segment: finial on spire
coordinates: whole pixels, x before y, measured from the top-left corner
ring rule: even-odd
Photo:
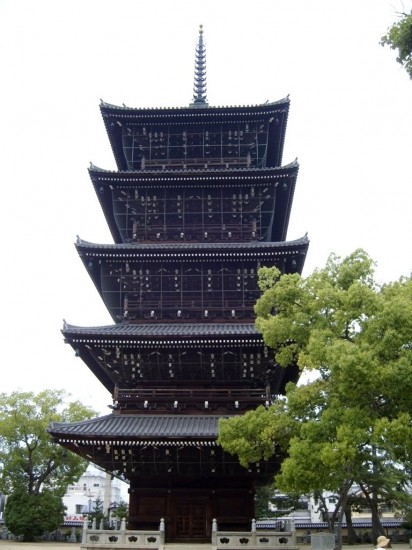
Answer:
[[[199,25],[199,37],[197,47],[196,46],[195,65],[194,87],[193,101],[190,106],[207,106],[206,89],[206,51],[203,39],[203,25]]]

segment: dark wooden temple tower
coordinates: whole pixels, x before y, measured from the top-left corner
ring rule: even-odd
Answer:
[[[112,414],[77,424],[52,424],[50,431],[56,441],[107,470],[130,481],[130,503],[128,525],[130,529],[157,528],[161,517],[165,518],[167,540],[198,540],[210,538],[212,519],[216,518],[221,529],[248,529],[254,514],[254,489],[256,481],[276,471],[276,463],[258,463],[246,470],[216,444],[219,418],[236,415],[268,403],[284,390],[286,382],[297,379],[297,370],[279,368],[254,327],[254,305],[258,296],[257,274],[259,267],[277,265],[284,274],[302,271],[309,240],[285,241],[298,170],[297,162],[283,167],[281,162],[289,105],[288,99],[262,105],[241,107],[210,107],[206,101],[205,74],[205,52],[201,28],[196,57],[194,102],[187,108],[136,109],[101,103],[101,111],[118,169],[112,172],[91,166],[90,175],[115,244],[94,244],[78,239],[76,247],[115,324],[89,328],[64,324],[64,338],[113,396]]]

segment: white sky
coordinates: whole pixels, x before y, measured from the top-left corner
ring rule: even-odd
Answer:
[[[411,0],[387,0],[186,0],[0,0],[1,125],[0,138],[1,179],[2,291],[0,391],[63,388],[101,413],[109,413],[110,395],[64,342],[60,332],[63,318],[75,325],[111,325],[111,320],[75,250],[76,235],[93,242],[112,242],[86,169],[90,161],[104,169],[116,168],[99,110],[99,100],[136,107],[187,106],[192,98],[194,56],[199,24],[204,25],[207,54],[208,101],[210,105],[246,105],[278,100],[290,94],[291,104],[283,161],[285,165],[298,157],[300,168],[288,236],[291,240],[308,233],[311,241],[304,276],[323,266],[331,251],[343,256],[362,246],[378,263],[377,278],[384,283],[411,273],[412,82],[396,60],[396,53],[379,45],[380,38],[397,18],[396,12],[410,10]]]

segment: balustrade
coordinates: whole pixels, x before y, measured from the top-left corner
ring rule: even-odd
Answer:
[[[256,521],[252,519],[250,531],[235,531],[219,530],[219,518],[214,518],[212,524],[211,546],[212,550],[238,550],[242,548],[248,548],[248,550],[259,550],[264,548],[272,550],[298,550],[296,543],[296,534],[293,520],[287,521],[276,526],[282,530],[266,529],[257,529]],[[96,550],[102,548],[109,548],[122,550],[150,548],[156,550],[167,550],[167,544],[165,540],[165,520],[161,519],[159,525],[159,530],[127,530],[125,520],[122,520],[120,530],[106,530],[102,528],[98,529],[95,520],[89,529],[87,517],[84,521],[81,550]]]

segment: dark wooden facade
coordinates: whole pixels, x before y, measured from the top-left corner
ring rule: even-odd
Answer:
[[[130,482],[129,529],[157,528],[161,516],[165,518],[167,540],[209,540],[213,517],[223,529],[247,529],[254,514],[254,489],[256,481],[272,475],[278,467],[276,459],[244,469],[217,445],[218,421],[270,403],[298,374],[297,369],[280,369],[254,326],[254,305],[259,295],[257,280],[259,267],[275,265],[284,273],[301,272],[308,247],[307,237],[294,241],[285,240],[298,171],[297,162],[282,167],[281,162],[289,104],[289,99],[263,105],[240,107],[209,107],[200,95],[191,107],[178,109],[134,109],[101,103],[101,111],[118,169],[110,172],[91,165],[89,173],[115,244],[94,244],[78,239],[76,248],[115,324],[88,328],[65,324],[63,332],[66,341],[113,396],[111,415],[76,424],[53,424],[49,430],[57,442]]]

